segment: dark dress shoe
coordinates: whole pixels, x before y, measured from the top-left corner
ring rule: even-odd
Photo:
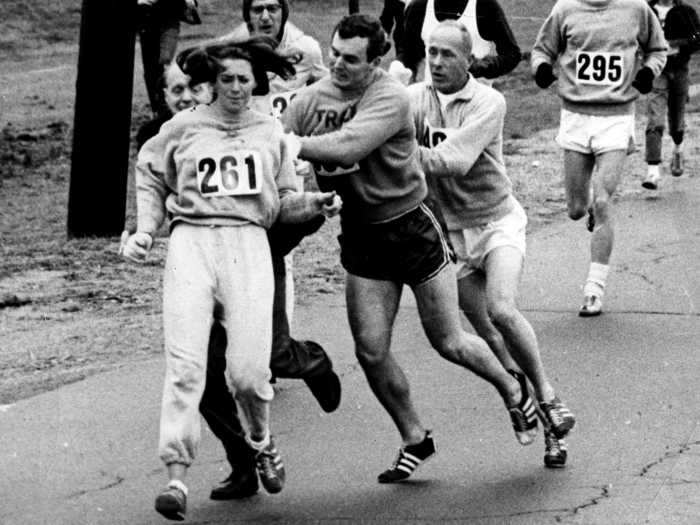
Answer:
[[[247,498],[257,493],[259,488],[258,476],[255,470],[248,471],[239,469],[235,469],[223,482],[212,490],[210,494],[210,499],[215,500],[227,500]]]
[[[332,369],[329,369],[321,375],[303,379],[323,410],[328,413],[335,411],[339,406],[341,398],[341,385],[339,377]]]

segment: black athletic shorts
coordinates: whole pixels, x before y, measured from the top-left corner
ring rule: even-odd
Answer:
[[[396,218],[383,223],[359,224],[348,224],[348,220],[342,222],[342,232],[338,237],[341,249],[341,263],[350,274],[369,279],[390,281],[415,286],[427,281],[436,275],[448,264],[454,260],[452,251],[438,220],[430,207],[422,202],[418,207]]]

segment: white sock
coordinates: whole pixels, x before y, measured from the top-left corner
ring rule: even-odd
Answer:
[[[270,441],[270,435],[268,430],[265,436],[260,442],[252,440],[247,434],[245,439],[250,447],[257,451],[261,451],[269,445]]]
[[[659,164],[649,164],[648,167],[648,176],[651,177],[655,177],[660,176],[660,171]]]
[[[683,146],[682,148],[683,143],[679,144],[674,144],[674,152],[682,152],[683,148]]]
[[[182,480],[176,479],[172,479],[174,480],[170,480],[167,486],[169,487],[176,488],[183,492],[183,493],[186,497],[188,493],[188,490],[186,486]]]
[[[608,265],[597,263],[591,263],[590,266],[588,276],[584,285],[583,291],[585,296],[592,295],[596,295],[602,298],[606,282],[610,267]]]

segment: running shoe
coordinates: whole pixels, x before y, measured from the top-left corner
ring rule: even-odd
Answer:
[[[432,436],[432,432],[427,430],[424,439],[420,443],[413,445],[409,445],[401,448],[396,459],[390,468],[381,473],[378,477],[378,483],[393,483],[405,480],[418,468],[418,466],[435,454],[436,450]]]
[[[683,155],[681,151],[674,151],[672,158],[671,165],[671,174],[676,177],[678,177],[682,175],[684,171],[684,160]]]
[[[528,445],[532,443],[537,433],[537,415],[535,402],[529,390],[526,377],[523,374],[512,371],[510,372],[518,380],[521,390],[521,401],[514,407],[509,408],[509,412],[511,420],[518,442],[522,445]]]
[[[336,410],[340,404],[341,396],[341,384],[338,375],[331,369],[320,375],[309,378],[303,378],[311,392],[324,412],[330,413]]]
[[[558,397],[554,397],[550,402],[544,402],[540,403],[540,409],[544,414],[549,424],[548,430],[556,437],[560,439],[566,436],[574,426],[576,421],[575,417],[571,412]]]
[[[564,439],[559,439],[547,428],[544,433],[545,443],[544,465],[548,468],[564,468],[567,460],[567,445]]]
[[[262,450],[258,451],[255,457],[256,466],[260,480],[267,492],[273,494],[278,493],[282,490],[285,480],[285,471],[282,459],[271,438],[269,444]]]
[[[259,488],[258,475],[253,465],[249,468],[235,467],[229,476],[211,491],[210,495],[210,499],[215,500],[230,500],[247,498],[257,493]]]
[[[602,312],[602,300],[600,296],[594,295],[588,295],[584,297],[582,306],[580,308],[578,315],[582,317],[591,317],[600,315]]]
[[[658,184],[661,177],[659,173],[647,173],[647,175],[644,179],[641,184],[645,189],[654,190],[658,189]]]
[[[185,486],[181,481],[173,480],[168,485],[157,497],[155,501],[155,510],[168,519],[176,521],[183,521],[185,518],[186,508],[187,490]]]

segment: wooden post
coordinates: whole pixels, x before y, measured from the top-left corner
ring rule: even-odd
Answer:
[[[358,13],[359,11],[359,0],[349,0],[348,5],[350,14]]]
[[[137,0],[83,0],[82,7],[74,119],[73,142],[68,207],[67,231],[69,237],[106,236],[118,236],[124,227],[129,157],[137,4]]]

